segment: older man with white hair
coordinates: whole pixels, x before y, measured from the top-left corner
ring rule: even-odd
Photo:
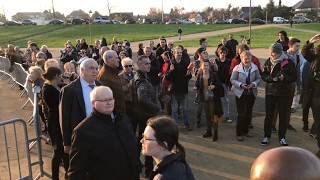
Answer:
[[[95,86],[100,86],[101,84],[100,82],[96,81],[96,79],[98,72],[98,65],[95,60],[90,58],[83,62],[80,66],[80,74],[79,78],[72,82],[68,85],[63,87],[60,94],[59,115],[60,124],[63,137],[64,149],[65,153],[69,153],[71,142],[71,137],[73,129],[84,119],[90,114],[92,110],[92,106],[90,100],[90,94],[92,90]]]
[[[97,80],[101,82],[104,85],[110,87],[113,92],[114,92],[115,102],[115,107],[116,109],[124,112],[126,111],[125,104],[125,96],[122,85],[120,79],[118,75],[118,71],[117,67],[119,66],[119,60],[118,56],[116,52],[112,50],[107,50],[103,55],[104,64],[100,71],[97,77]]]

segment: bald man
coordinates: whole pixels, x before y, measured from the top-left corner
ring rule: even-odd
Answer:
[[[252,166],[250,174],[250,180],[320,180],[320,162],[318,158],[310,152],[304,149],[296,147],[279,147],[266,151],[257,157]]]

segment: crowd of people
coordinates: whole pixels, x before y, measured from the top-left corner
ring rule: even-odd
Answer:
[[[260,145],[268,145],[272,133],[278,132],[279,143],[283,146],[288,146],[285,136],[287,130],[297,131],[290,123],[290,116],[302,97],[303,113],[303,130],[308,132],[308,113],[311,106],[314,122],[309,135],[317,139],[319,150],[316,154],[320,158],[320,140],[316,133],[320,131],[320,100],[320,76],[319,57],[320,45],[313,46],[320,39],[320,35],[315,35],[305,44],[300,52],[300,40],[294,37],[288,38],[286,31],[279,31],[279,39],[269,47],[270,55],[261,68],[259,59],[250,52],[247,44],[239,44],[230,33],[229,39],[223,38],[217,47],[216,54],[210,57],[207,51],[208,43],[207,38],[201,38],[192,62],[186,48],[180,45],[175,47],[172,41],[167,41],[164,36],[159,36],[159,44],[155,46],[152,40],[145,47],[139,42],[135,70],[129,40],[118,42],[115,36],[109,48],[105,38],[95,41],[95,45],[88,45],[84,39],[79,39],[74,47],[69,39],[64,45],[59,60],[53,59],[45,44],[39,48],[35,42],[28,41],[28,47],[24,53],[16,46],[9,44],[7,50],[1,50],[10,62],[12,68],[14,63],[20,63],[30,74],[27,80],[43,89],[38,95],[40,115],[45,127],[43,132],[48,132],[54,151],[52,162],[52,179],[59,179],[59,163],[63,161],[66,179],[102,179],[107,176],[113,179],[138,179],[144,165],[145,177],[152,179],[194,179],[191,169],[185,159],[186,154],[183,146],[178,142],[179,132],[177,124],[182,119],[183,127],[188,131],[192,130],[189,120],[188,112],[189,84],[196,93],[194,100],[196,111],[195,129],[201,127],[202,110],[205,114],[206,130],[202,138],[212,137],[212,141],[218,141],[218,127],[224,121],[231,123],[229,108],[229,91],[234,92],[237,112],[236,129],[237,141],[243,141],[244,137],[253,138],[248,129],[252,129],[252,110],[257,94],[257,88],[262,80],[266,82],[265,93],[265,103],[266,115],[264,123],[264,135]],[[158,116],[160,109],[165,110],[166,116]],[[279,132],[275,125],[279,115]],[[144,157],[144,164],[140,160],[141,152]],[[195,84],[190,84],[191,78],[195,78]]]

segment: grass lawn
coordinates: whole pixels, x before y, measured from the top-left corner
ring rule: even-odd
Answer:
[[[112,37],[115,36],[120,40],[127,39],[131,42],[157,38],[162,35],[166,37],[175,36],[177,35],[177,29],[181,27],[184,35],[188,34],[211,31],[232,28],[246,26],[248,25],[233,24],[205,25],[174,25],[152,24],[122,24],[124,25],[116,24],[91,24],[92,34],[92,43],[96,39],[101,39],[101,35],[106,38],[108,43],[112,42]],[[64,26],[60,25],[50,25],[28,26],[20,26],[0,27],[0,45],[5,45],[10,42],[18,46],[25,47],[28,40],[33,41],[40,45],[45,44],[50,47],[62,47],[67,40],[71,40],[75,44],[77,38],[85,38],[88,44],[90,44],[89,25],[68,25]]]
[[[269,48],[269,46],[273,43],[278,40],[277,32],[278,33],[281,29],[282,31],[281,27],[277,28],[278,27],[269,27],[267,28],[257,29],[251,31],[251,48]],[[314,35],[313,33],[309,33],[292,30],[285,29],[288,35],[288,37],[292,36],[297,38],[301,40],[302,44],[302,45]],[[220,45],[222,37],[228,38],[228,34],[222,34],[216,36],[206,37],[208,41],[209,45],[209,47],[216,47],[219,43]],[[181,41],[178,43],[182,45],[185,47],[195,47],[198,43],[198,39],[193,39],[191,40]],[[240,39],[240,35],[250,36],[249,35],[249,30],[247,31],[241,31],[233,33],[235,39],[240,43],[241,37]]]
[[[318,31],[320,30],[320,23],[302,23],[300,24],[293,24],[293,26],[291,27],[295,28],[304,29]]]

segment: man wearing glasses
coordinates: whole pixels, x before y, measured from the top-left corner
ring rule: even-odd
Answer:
[[[139,180],[139,174],[137,162],[137,150],[135,137],[132,130],[132,126],[128,126],[131,122],[127,115],[121,111],[117,111],[114,107],[115,100],[111,88],[104,86],[100,86],[93,89],[90,94],[91,103],[93,108],[91,114],[78,125],[73,131],[70,155],[70,166],[68,174],[70,180],[101,179],[122,179]]]
[[[66,63],[72,61],[70,60],[78,61],[78,56],[76,52],[72,50],[74,49],[73,48],[71,44],[67,44],[66,47],[66,51],[61,51],[60,61],[61,61],[63,65]]]

